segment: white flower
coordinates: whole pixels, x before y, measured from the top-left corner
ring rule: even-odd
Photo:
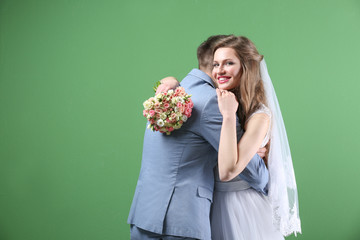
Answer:
[[[164,113],[161,113],[160,116],[161,119],[165,120],[167,117],[168,116]]]
[[[174,92],[171,88],[168,92],[169,95],[172,95]]]
[[[159,127],[163,127],[164,125],[164,121],[161,119],[160,118],[157,122],[157,124]]]
[[[188,118],[185,114],[184,116],[183,114],[182,119],[185,123],[186,122]]]
[[[145,109],[149,109],[153,107],[153,102],[152,102],[148,100],[144,102],[143,105]]]
[[[160,93],[155,96],[158,100],[162,99],[162,94]]]
[[[178,102],[177,97],[173,97],[175,98],[172,98],[171,102],[173,103],[171,104],[176,104]]]
[[[175,113],[178,113],[179,111],[178,107],[175,107],[174,110]]]

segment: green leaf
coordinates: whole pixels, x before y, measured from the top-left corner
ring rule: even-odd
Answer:
[[[159,81],[157,81],[154,86],[153,88],[155,93],[159,85],[161,85],[161,82]]]

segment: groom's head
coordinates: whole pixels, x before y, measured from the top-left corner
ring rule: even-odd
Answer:
[[[215,36],[211,36],[198,47],[197,52],[197,56],[199,65],[199,69],[211,76],[211,72],[213,67],[213,51],[216,44],[221,40],[229,36],[230,35],[213,35]]]

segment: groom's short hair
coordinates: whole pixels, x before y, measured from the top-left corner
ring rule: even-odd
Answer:
[[[207,40],[200,44],[200,45],[197,50],[197,56],[200,70],[208,70],[212,69],[213,61],[213,50],[216,44],[221,40],[229,36],[230,35],[212,35],[214,36],[210,36]]]

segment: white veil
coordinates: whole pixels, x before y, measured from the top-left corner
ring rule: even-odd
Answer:
[[[297,232],[301,233],[301,227],[299,214],[297,189],[295,177],[289,145],[284,123],[275,91],[266,66],[264,58],[260,63],[260,71],[263,82],[267,100],[268,106],[272,114],[272,126],[270,138],[270,146],[268,158],[268,166],[270,178],[269,181],[269,197],[272,205],[273,213],[273,223],[284,236],[287,236],[294,233],[295,237]]]

